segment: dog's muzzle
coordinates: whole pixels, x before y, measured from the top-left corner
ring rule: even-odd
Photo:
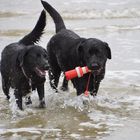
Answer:
[[[96,63],[95,63],[91,64],[91,66],[89,68],[93,74],[98,75],[99,75],[102,69],[102,67],[101,67]]]
[[[97,64],[95,63],[91,65],[91,69],[92,71],[96,71],[100,69],[100,66]]]
[[[46,72],[49,68],[49,65],[44,65],[43,68],[37,67],[35,67],[35,71],[38,76],[41,77],[45,77],[46,76]]]
[[[49,65],[45,64],[47,65],[44,65],[43,69],[46,70],[50,69],[49,68]]]

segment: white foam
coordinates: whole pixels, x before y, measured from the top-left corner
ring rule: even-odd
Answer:
[[[102,128],[102,127],[99,122],[97,125],[96,123],[94,124],[90,122],[84,122],[79,124],[81,125],[79,126],[85,126],[86,127],[99,129]]]
[[[26,107],[24,101],[25,99],[24,98],[22,99],[23,101],[22,105],[24,109],[25,110],[20,110],[17,105],[14,93],[14,89],[10,89],[10,90],[9,94],[10,92],[9,96],[10,94],[9,104],[10,110],[12,114],[12,119],[15,120],[19,118],[19,117],[23,117],[28,115],[30,112],[30,114],[36,112],[30,108],[29,109],[29,105],[27,109],[27,105]]]
[[[75,138],[80,138],[80,134],[77,134],[73,133],[69,135],[72,137]]]
[[[85,9],[87,10],[82,10],[72,11],[74,12],[70,11],[64,11],[62,14],[63,18],[70,19],[89,19],[104,18],[133,18],[140,17],[140,9],[135,8],[131,8],[127,9],[128,8],[121,10],[122,9],[114,10],[110,9],[106,9],[102,11],[96,10],[95,9],[89,10]]]
[[[10,108],[14,119],[16,117],[18,108],[16,102],[16,100],[14,94],[14,89],[10,89],[10,95],[9,93],[10,96],[9,103],[10,101],[9,106]]]
[[[37,134],[41,134],[41,131],[47,132],[45,131],[50,132],[59,132],[62,130],[60,129],[54,129],[40,128],[29,127],[27,128],[20,128],[6,129],[0,129],[0,134],[10,133],[14,133],[25,132]]]

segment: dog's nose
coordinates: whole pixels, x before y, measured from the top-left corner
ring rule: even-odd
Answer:
[[[99,69],[99,65],[97,63],[93,63],[91,66],[92,70],[98,70]]]
[[[45,64],[47,65],[44,65],[44,69],[47,70],[49,69],[49,65]]]

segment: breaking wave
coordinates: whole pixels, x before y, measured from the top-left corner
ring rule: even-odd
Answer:
[[[139,18],[140,16],[140,9],[132,8],[131,9],[115,10],[110,9],[106,9],[103,11],[99,11],[94,9],[90,10],[77,10],[72,12],[68,11],[63,11],[62,14],[63,18],[68,19],[95,19],[106,18],[110,19],[115,18]]]

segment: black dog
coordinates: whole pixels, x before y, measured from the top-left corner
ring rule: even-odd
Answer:
[[[56,29],[56,33],[50,40],[47,47],[48,53],[48,59],[50,66],[49,74],[50,82],[52,88],[56,89],[58,84],[61,71],[65,72],[68,70],[73,69],[78,66],[88,66],[89,69],[93,71],[91,75],[89,84],[88,89],[91,95],[96,95],[101,81],[104,77],[105,73],[105,67],[107,59],[111,59],[111,51],[107,43],[102,41],[98,39],[93,38],[85,39],[87,38],[82,38],[73,32],[69,30],[66,29],[65,25],[61,16],[60,15],[51,5],[44,1],[41,1],[44,7],[53,19],[55,24]],[[77,95],[79,95],[85,91],[88,80],[89,74],[87,74],[82,77],[73,79],[72,82],[77,91]],[[68,87],[68,82],[64,79],[62,87],[63,89],[67,89]]]
[[[32,31],[22,39],[19,42],[10,44],[11,45],[6,46],[2,52],[1,59],[1,67],[2,83],[2,87],[4,92],[8,99],[10,98],[9,93],[9,89],[10,87],[14,88],[14,92],[16,100],[18,106],[21,110],[23,109],[22,104],[22,97],[25,96],[33,90],[37,89],[39,97],[40,103],[40,107],[44,107],[45,106],[44,95],[44,90],[45,74],[45,70],[48,70],[48,64],[47,53],[45,49],[37,45],[35,45],[39,40],[41,36],[46,25],[46,14],[44,10],[43,9],[36,25]],[[30,97],[28,97],[28,99],[27,104],[32,103]]]

